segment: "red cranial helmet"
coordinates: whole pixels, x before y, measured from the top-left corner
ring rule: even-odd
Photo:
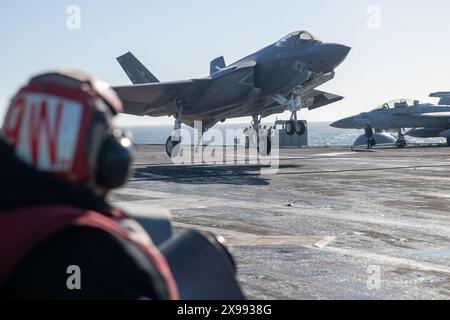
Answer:
[[[92,181],[98,185],[107,188],[116,187],[124,182],[128,174],[131,162],[131,141],[120,131],[114,128],[111,122],[113,116],[122,111],[122,104],[112,89],[105,83],[82,73],[55,72],[40,75],[32,78],[26,86],[19,90],[11,102],[1,131],[3,136],[13,147],[18,158],[38,170],[69,182],[80,183]]]

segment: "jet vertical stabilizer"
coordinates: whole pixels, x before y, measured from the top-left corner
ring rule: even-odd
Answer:
[[[157,83],[160,81],[130,52],[129,52],[117,58],[117,60],[122,67],[133,84]]]
[[[430,97],[435,97],[440,98],[439,105],[450,105],[450,92],[436,92],[431,94]]]
[[[226,65],[223,56],[222,56],[215,59],[210,62],[210,75],[211,75],[221,70],[222,69],[226,68]]]

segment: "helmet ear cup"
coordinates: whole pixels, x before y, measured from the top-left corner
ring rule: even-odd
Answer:
[[[130,173],[131,166],[133,159],[133,146],[131,141],[122,131],[119,136],[114,133],[110,135],[103,141],[98,158],[96,174],[96,181],[99,186],[109,189],[117,188],[124,185]]]

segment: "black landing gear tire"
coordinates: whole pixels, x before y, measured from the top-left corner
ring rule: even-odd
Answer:
[[[166,146],[165,144],[167,154],[170,158],[175,157],[178,155],[180,149],[179,146],[181,140],[177,141],[172,141],[172,137],[170,136],[169,136],[166,141]]]

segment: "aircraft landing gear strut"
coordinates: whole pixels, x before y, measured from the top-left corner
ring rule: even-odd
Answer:
[[[181,141],[181,134],[180,132],[182,121],[183,102],[180,98],[176,98],[175,103],[176,107],[175,110],[176,110],[174,115],[175,119],[172,135],[167,138],[166,143],[166,152],[169,157],[175,156],[178,154],[179,150],[179,145]]]

